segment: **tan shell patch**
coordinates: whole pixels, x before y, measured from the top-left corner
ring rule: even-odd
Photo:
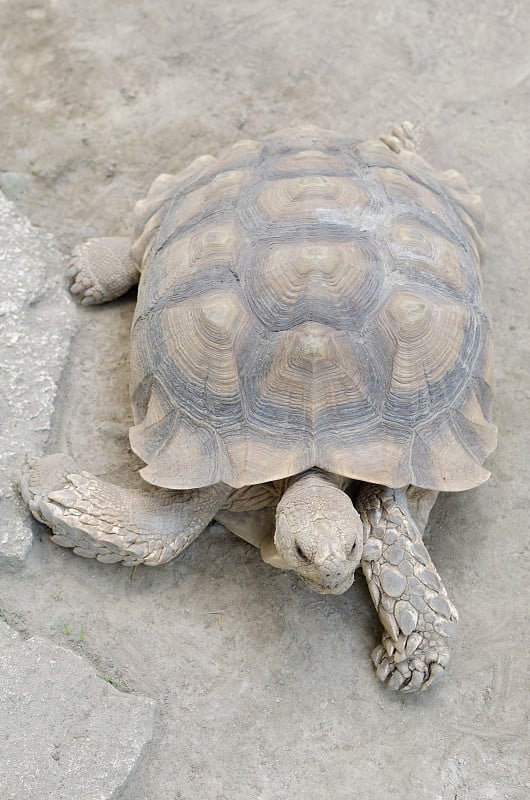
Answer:
[[[467,290],[469,282],[462,270],[461,263],[462,255],[457,245],[445,238],[431,231],[426,230],[411,221],[404,222],[400,220],[393,226],[389,244],[391,252],[397,263],[410,272],[429,272],[437,279],[442,280],[461,292]]]
[[[264,402],[273,405],[292,406],[305,410],[308,419],[315,428],[319,416],[326,408],[367,401],[369,387],[362,383],[363,368],[352,344],[345,333],[314,322],[307,322],[287,332],[274,343],[270,367],[259,381],[260,396]]]
[[[293,220],[323,222],[333,218],[333,212],[340,212],[351,207],[358,207],[367,203],[367,198],[361,187],[348,179],[318,175],[313,175],[289,179],[279,179],[266,185],[257,198],[257,207],[270,221]]]
[[[256,251],[255,263],[246,265],[243,275],[246,294],[250,306],[261,322],[274,330],[285,329],[304,322],[309,319],[341,326],[348,329],[360,328],[369,313],[375,309],[380,301],[382,272],[371,267],[369,254],[359,243],[316,242],[302,246],[298,243],[274,243],[264,252]]]
[[[176,238],[169,243],[166,249],[165,257],[170,263],[178,264],[178,272],[168,270],[161,278],[158,284],[160,297],[169,297],[178,286],[188,281],[200,271],[210,270],[212,266],[222,264],[232,268],[237,265],[241,243],[237,227],[232,223],[218,223],[211,225],[205,225],[194,231],[184,236]]]
[[[221,170],[237,170],[242,168],[250,160],[254,162],[258,161],[265,147],[262,142],[251,140],[241,140],[235,143],[221,161],[220,166]]]
[[[453,365],[462,349],[469,313],[464,306],[453,304],[433,304],[425,297],[408,291],[396,290],[391,296],[385,307],[379,314],[377,327],[384,342],[384,348],[393,355],[391,379],[389,390],[390,394],[402,394],[433,385],[440,381]],[[443,329],[444,336],[439,335]]]
[[[291,173],[298,176],[307,174],[323,176],[328,175],[341,175],[348,171],[349,162],[344,154],[327,153],[321,150],[301,150],[287,153],[279,156],[277,160],[272,166],[272,174],[279,177]]]
[[[212,180],[199,188],[186,194],[178,206],[178,213],[177,217],[179,228],[184,228],[194,223],[198,218],[207,217],[212,213],[217,213],[228,205],[237,200],[244,186],[250,182],[251,176],[245,170],[236,170],[217,173]]]

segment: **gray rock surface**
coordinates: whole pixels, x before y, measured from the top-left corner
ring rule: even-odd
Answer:
[[[0,620],[0,797],[5,800],[109,800],[116,797],[142,759],[152,735],[155,705],[152,700],[120,692],[94,670],[81,656],[40,638],[24,639]]]
[[[25,175],[18,173],[0,170],[0,189],[5,195],[9,199],[15,200],[19,197],[23,195],[28,188],[28,179]]]
[[[74,330],[77,308],[66,300],[61,277],[61,264],[64,259],[51,235],[32,226],[0,192],[0,327],[1,357],[0,406],[2,410],[0,421],[0,565],[15,566],[27,556],[32,540],[32,528],[27,515],[16,494],[13,477],[14,473],[26,456],[41,453],[49,435],[55,408],[58,383]]]

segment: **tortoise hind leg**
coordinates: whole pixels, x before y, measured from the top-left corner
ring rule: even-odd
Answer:
[[[119,297],[139,281],[139,271],[131,256],[131,240],[126,237],[103,237],[89,240],[77,247],[74,251],[66,272],[71,292],[82,305],[89,305],[107,302]]]
[[[403,123],[395,124],[388,133],[379,137],[382,142],[390,149],[399,154],[404,150],[415,151],[419,149],[423,135],[423,130],[419,124],[408,121],[404,121]]]
[[[108,563],[121,562],[129,566],[139,564],[158,565],[168,562],[181,553],[206,527],[231,491],[229,487],[220,485],[189,491],[174,491],[164,490],[151,492],[126,489],[106,482],[86,472],[77,471],[68,455],[56,454],[35,460],[25,468],[19,480],[22,496],[37,519],[52,528],[52,540],[64,547],[74,548],[74,553]]]

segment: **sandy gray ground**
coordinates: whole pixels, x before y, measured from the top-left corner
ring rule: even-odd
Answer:
[[[396,697],[377,685],[368,656],[381,631],[361,580],[342,597],[320,597],[288,575],[264,566],[253,549],[214,526],[179,561],[155,570],[93,564],[49,544],[44,528],[26,519],[35,532],[35,546],[17,578],[2,576],[0,586],[2,614],[14,628],[81,652],[96,668],[159,705],[150,751],[120,796],[123,800],[289,798],[461,800],[528,800],[528,754],[529,549],[528,544],[528,252],[530,65],[530,12],[525,2],[449,2],[440,7],[430,2],[334,2],[262,0],[221,3],[176,0],[0,2],[2,107],[0,185],[30,219],[55,234],[64,253],[85,236],[128,233],[132,206],[154,176],[205,152],[217,153],[233,141],[304,121],[370,137],[395,119],[414,118],[427,127],[426,154],[437,167],[457,167],[483,195],[488,217],[484,286],[496,332],[496,418],[500,428],[500,447],[490,462],[493,478],[477,491],[441,498],[429,529],[430,550],[461,616],[460,635],[445,683],[420,696]],[[127,330],[134,304],[130,296],[110,307],[84,312],[58,398],[58,411],[47,449],[67,448],[82,466],[125,481],[135,463],[127,447]]]

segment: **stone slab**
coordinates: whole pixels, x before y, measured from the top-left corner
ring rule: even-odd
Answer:
[[[106,800],[116,798],[142,759],[152,735],[155,705],[151,699],[118,691],[92,668],[80,655],[38,637],[25,639],[0,620],[0,797],[4,800],[21,800],[28,798],[43,800]]]
[[[61,276],[64,258],[51,235],[32,226],[0,192],[0,340],[2,344],[0,363],[2,377],[0,383],[0,507],[0,565],[13,567],[25,559],[31,546],[32,529],[28,522],[28,514],[18,497],[14,483],[14,473],[24,458],[42,453],[51,427],[59,380],[76,324],[77,309],[66,297]]]

